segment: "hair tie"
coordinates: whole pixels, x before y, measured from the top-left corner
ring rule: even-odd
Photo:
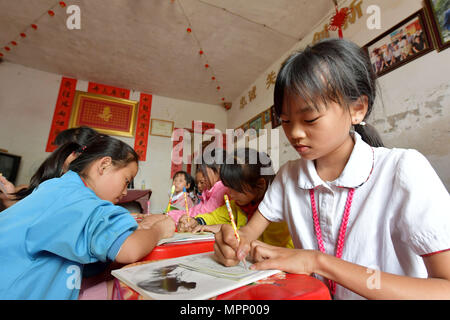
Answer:
[[[81,149],[80,153],[86,151],[84,150],[88,147],[85,145],[81,147]]]
[[[366,125],[366,122],[362,121],[359,123],[359,125],[364,126]]]

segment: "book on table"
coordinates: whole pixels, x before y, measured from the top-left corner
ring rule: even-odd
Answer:
[[[233,267],[226,267],[217,262],[214,258],[214,253],[209,252],[153,262],[132,267],[119,269],[112,271],[112,275],[124,283],[147,299],[174,300],[201,300],[208,299],[280,272],[279,270],[254,270],[246,269],[242,261],[237,265]],[[246,265],[251,266],[250,260]]]

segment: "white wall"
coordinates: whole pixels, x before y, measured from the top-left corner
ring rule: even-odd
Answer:
[[[6,149],[11,153],[23,156],[18,176],[17,184],[27,184],[35,171],[48,155],[45,150],[62,75],[48,73],[3,61],[0,65],[0,149]],[[139,164],[140,169],[135,179],[135,188],[141,188],[141,181],[145,180],[146,188],[152,189],[151,206],[152,212],[161,211],[166,207],[168,199],[167,193],[170,188],[171,182],[170,178],[172,142],[170,138],[149,135],[148,141],[147,160]],[[217,128],[225,132],[226,126],[226,110],[218,106],[191,102],[153,95],[152,101],[151,118],[156,118],[174,121],[175,128],[192,128],[192,120],[199,120],[215,123]],[[77,80],[77,90],[87,91],[88,81]],[[134,143],[134,138],[117,137],[133,147]],[[139,100],[139,92],[130,92],[130,100]]]
[[[413,148],[418,150],[428,158],[449,191],[450,189],[450,110],[448,106],[450,102],[450,49],[439,52],[433,51],[379,78],[379,82],[381,94],[378,98],[369,122],[377,128],[387,147]],[[362,46],[366,44],[421,8],[422,0],[363,0],[362,6],[363,16],[344,31],[344,37]],[[331,16],[332,12],[313,28],[313,31],[271,66],[253,83],[249,85],[233,103],[233,107],[228,114],[228,127],[236,128],[273,104],[273,85],[266,90],[266,77],[271,71],[278,72],[282,62],[294,51],[303,48],[312,43],[315,32],[321,31]],[[374,4],[381,8],[381,30],[368,30],[366,23],[369,16],[366,12],[367,7]],[[297,154],[289,144],[282,129],[280,129],[280,165],[288,160],[298,158]],[[240,98],[246,95],[248,103],[248,93],[253,86],[257,87],[257,98],[240,109]],[[330,32],[330,36],[337,37],[337,32]],[[346,6],[353,1],[345,1]]]

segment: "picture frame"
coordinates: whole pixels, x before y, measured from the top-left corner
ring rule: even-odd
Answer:
[[[135,133],[136,121],[138,105],[138,101],[136,101],[97,94],[80,91],[76,91],[74,98],[71,116],[69,124],[69,128],[84,126],[88,126],[94,129],[100,133],[117,136],[134,137]]]
[[[435,41],[436,50],[439,52],[450,47],[450,0],[424,0],[425,6],[431,29],[434,41]]]
[[[174,121],[165,120],[152,118],[151,120],[150,129],[150,134],[154,136],[167,137],[171,138],[174,127]]]
[[[394,26],[367,44],[363,47],[370,58],[375,74],[380,77],[418,58],[433,50],[432,38],[426,20],[424,9],[421,9]]]
[[[249,129],[254,129],[257,133],[258,134],[260,129],[263,129],[263,118],[261,114],[259,114],[259,115],[255,117],[249,121]]]

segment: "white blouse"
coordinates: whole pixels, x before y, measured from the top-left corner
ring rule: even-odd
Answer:
[[[373,269],[399,275],[426,278],[427,272],[421,256],[450,249],[450,197],[445,187],[425,157],[415,150],[378,148],[373,148],[364,142],[358,134],[353,132],[355,145],[349,160],[339,178],[331,182],[324,181],[318,176],[313,161],[301,159],[290,161],[281,167],[259,207],[259,211],[270,221],[279,221],[284,220],[288,223],[295,248],[319,250],[314,227],[309,189],[315,188],[315,200],[326,253],[335,255],[336,244],[349,188],[355,188],[345,239],[342,259],[368,268],[368,278],[374,276]],[[362,299],[364,298],[337,284],[335,299]]]

